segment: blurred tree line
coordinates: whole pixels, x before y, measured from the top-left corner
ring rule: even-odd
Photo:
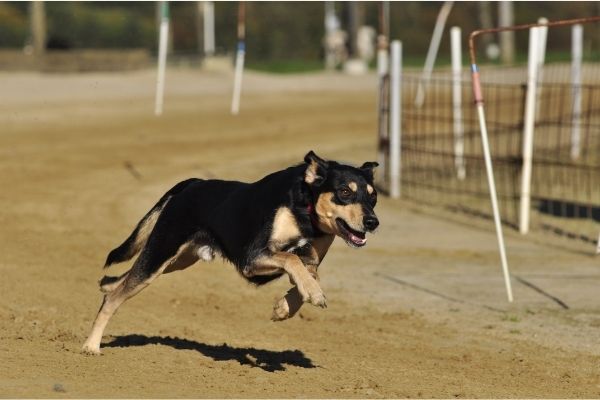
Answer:
[[[157,50],[157,2],[93,2],[45,2],[48,48],[145,48],[152,52]],[[322,44],[324,32],[324,2],[247,2],[247,58],[250,62],[286,60],[320,61],[323,56]],[[402,40],[406,57],[423,57],[427,51],[431,34],[441,2],[391,2],[390,7],[391,37]],[[514,2],[515,24],[534,22],[542,15],[551,20],[600,15],[598,2],[567,2]],[[176,54],[201,54],[201,36],[198,32],[197,2],[171,2],[172,51]],[[28,2],[0,2],[0,47],[20,48],[30,41]],[[235,46],[238,2],[215,2],[215,26],[217,51],[221,53],[233,52]],[[481,27],[480,8],[479,2],[456,2],[448,20],[447,28],[454,25],[461,26],[465,40],[469,32]],[[550,34],[549,51],[568,51],[570,44],[570,29],[558,29]],[[360,2],[360,18],[365,24],[378,28],[378,2]],[[597,48],[600,43],[600,28],[595,24],[585,27],[586,48]],[[336,11],[344,27],[348,21],[348,2],[335,2]],[[527,45],[527,32],[519,32],[517,36],[517,52],[525,53]],[[497,20],[497,2],[489,2],[489,11],[495,25]],[[443,39],[440,54],[448,54],[449,39]]]

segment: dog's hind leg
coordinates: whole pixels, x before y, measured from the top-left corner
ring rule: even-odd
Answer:
[[[100,344],[104,330],[109,320],[123,302],[131,296],[126,296],[123,292],[124,286],[122,282],[117,288],[105,295],[99,311],[93,324],[92,330],[82,348],[82,352],[89,354],[100,354]]]
[[[169,257],[161,263],[157,254],[148,248],[144,249],[142,253],[130,271],[124,275],[118,284],[115,281],[116,286],[105,295],[101,306],[93,325],[92,331],[83,346],[82,351],[89,354],[100,354],[100,344],[104,330],[110,319],[120,306],[124,302],[138,293],[146,287],[155,279],[163,273],[167,268],[175,266],[178,269],[183,269],[185,264],[189,265],[198,259],[189,255],[191,251],[195,246],[189,243],[185,243],[175,251],[173,256]]]
[[[115,288],[104,296],[102,304],[94,322],[91,332],[83,346],[82,351],[89,354],[100,354],[100,344],[104,330],[110,319],[121,305],[123,302],[132,297],[150,284],[160,273],[151,276],[145,279],[140,279],[140,277],[135,275],[127,274],[124,280]]]

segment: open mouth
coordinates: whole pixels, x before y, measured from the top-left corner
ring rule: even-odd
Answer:
[[[356,247],[361,247],[365,245],[367,241],[365,236],[365,232],[360,232],[353,229],[343,220],[337,217],[336,222],[340,232],[341,237],[350,245]]]

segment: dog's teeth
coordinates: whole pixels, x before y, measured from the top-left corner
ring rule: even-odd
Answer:
[[[356,244],[359,245],[363,245],[366,243],[367,239],[365,238],[360,238],[352,234],[351,235],[351,241]]]

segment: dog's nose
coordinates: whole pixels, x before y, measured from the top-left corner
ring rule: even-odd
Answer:
[[[371,231],[375,230],[378,226],[379,222],[376,216],[372,215],[368,215],[363,218],[363,226],[364,226],[366,230]]]

